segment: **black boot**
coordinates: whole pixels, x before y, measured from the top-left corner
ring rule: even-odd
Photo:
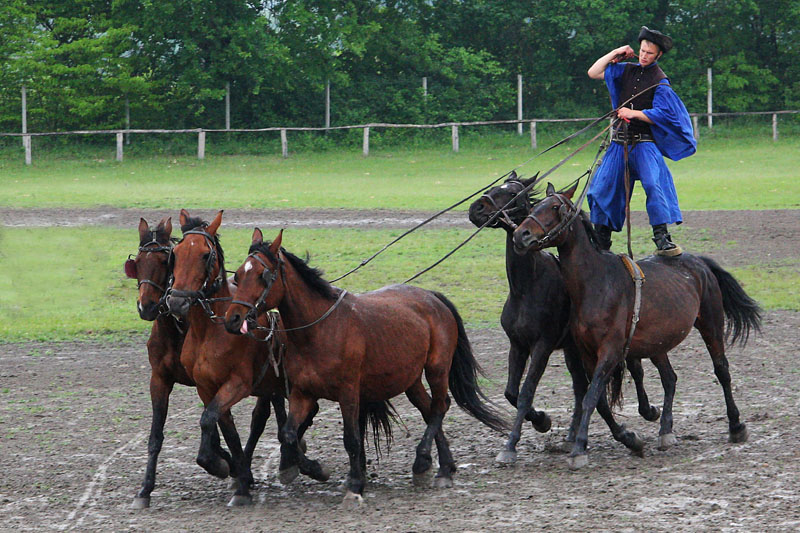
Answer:
[[[666,256],[676,256],[682,254],[682,249],[677,245],[671,241],[671,237],[667,230],[667,224],[653,225],[653,240],[656,246],[655,255]]]
[[[595,224],[594,228],[598,238],[598,244],[601,250],[610,250],[612,244],[611,235],[612,231],[610,227],[605,225],[599,224]]]

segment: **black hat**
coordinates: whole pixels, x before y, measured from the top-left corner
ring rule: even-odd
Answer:
[[[647,40],[657,45],[662,52],[667,53],[673,46],[673,42],[672,38],[656,30],[652,30],[643,25],[638,36],[638,41]]]

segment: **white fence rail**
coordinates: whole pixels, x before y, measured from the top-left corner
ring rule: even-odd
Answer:
[[[106,130],[79,130],[56,132],[46,132],[0,133],[0,137],[22,137],[26,165],[32,163],[32,137],[68,135],[116,135],[116,161],[123,161],[123,141],[130,134],[169,134],[196,133],[198,138],[197,159],[205,159],[206,133],[247,133],[280,132],[282,157],[286,158],[289,154],[287,131],[325,131],[355,129],[363,129],[362,151],[364,156],[369,156],[370,129],[379,128],[433,129],[450,127],[452,134],[452,151],[459,152],[459,127],[513,124],[521,128],[526,123],[530,124],[531,149],[537,149],[537,123],[591,122],[597,118],[563,118],[561,119],[536,119],[464,122],[451,122],[435,124],[411,124],[373,123],[357,125],[322,127],[276,127],[249,129],[206,129],[202,128],[186,129],[128,129]],[[700,130],[698,125],[699,117],[714,117],[772,115],[772,139],[778,141],[778,115],[797,114],[800,110],[783,110],[781,111],[714,113],[691,113],[695,138],[699,140]]]

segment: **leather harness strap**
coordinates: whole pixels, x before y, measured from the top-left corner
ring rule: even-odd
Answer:
[[[641,307],[641,299],[642,285],[645,280],[644,274],[638,264],[634,262],[631,258],[624,254],[618,254],[624,266],[633,279],[635,287],[634,306],[630,330],[623,349],[623,359],[626,359],[629,351],[639,318]]]

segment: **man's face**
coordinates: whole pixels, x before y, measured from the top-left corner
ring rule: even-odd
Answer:
[[[661,52],[658,46],[651,42],[643,39],[640,43],[639,58],[640,64],[644,67],[648,66],[660,58]]]

